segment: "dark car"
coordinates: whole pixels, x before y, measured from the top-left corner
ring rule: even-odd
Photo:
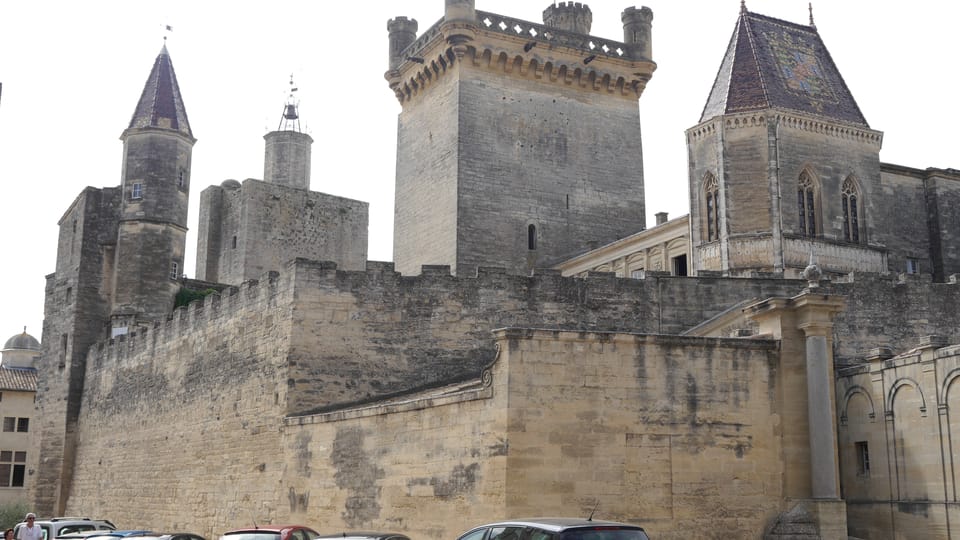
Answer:
[[[226,532],[220,536],[220,540],[314,540],[320,536],[316,531],[308,527],[300,525],[265,525],[242,529],[237,529]]]
[[[525,518],[486,524],[473,528],[459,536],[458,540],[650,540],[642,527],[630,524],[579,518]]]
[[[317,538],[321,540],[411,540],[408,536],[398,533],[382,532],[360,531],[347,531],[342,533],[323,535]]]

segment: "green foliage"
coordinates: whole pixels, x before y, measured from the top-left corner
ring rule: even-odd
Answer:
[[[177,294],[175,300],[174,309],[179,307],[188,305],[191,301],[202,299],[209,294],[217,292],[215,289],[209,288],[201,290],[198,290],[182,287]]]
[[[23,520],[24,516],[31,510],[25,501],[19,500],[17,501],[0,504],[0,532],[9,528],[13,528],[18,523]]]

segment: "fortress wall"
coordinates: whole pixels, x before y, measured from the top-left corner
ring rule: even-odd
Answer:
[[[850,283],[830,284],[829,292],[846,296],[846,309],[837,315],[835,322],[835,355],[837,365],[861,361],[868,350],[880,346],[892,347],[894,354],[903,353],[915,346],[920,337],[931,335],[944,336],[951,344],[960,342],[960,283],[933,283],[928,275],[899,276],[870,274],[852,274]]]
[[[777,390],[778,344],[765,341],[509,329],[495,332],[502,353],[491,369],[490,398],[439,405],[435,398],[288,419],[283,434],[291,464],[284,479],[296,492],[297,508],[291,519],[321,524],[329,530],[372,529],[400,530],[417,539],[452,538],[476,523],[518,515],[587,515],[596,507],[598,518],[627,520],[645,525],[655,538],[688,538],[690,531],[708,528],[731,538],[753,538],[778,511],[783,490]]]
[[[931,266],[930,240],[927,216],[928,211],[922,177],[904,169],[885,167],[880,174],[875,198],[866,202],[868,215],[864,217],[873,229],[867,238],[868,242],[885,246],[888,251],[888,267],[894,272],[906,272],[906,258],[919,259],[922,273],[930,274]]]
[[[328,263],[298,260],[287,269],[297,273],[291,354],[291,377],[297,390],[290,393],[288,414],[302,414],[375,399],[401,392],[474,376],[489,362],[495,352],[490,330],[506,327],[522,327],[660,333],[678,333],[749,298],[794,295],[804,286],[800,281],[767,279],[679,278],[617,279],[611,274],[592,274],[586,279],[562,277],[554,270],[527,276],[508,275],[501,270],[481,268],[476,277],[451,277],[448,267],[425,267],[419,276],[400,276],[389,263],[371,263],[366,272],[345,272]]]
[[[290,332],[290,280],[273,275],[257,283],[252,282],[177,310],[170,319],[147,331],[95,346],[88,355],[74,483],[66,510],[68,515],[110,516],[119,526],[196,531],[199,525],[213,522],[245,524],[255,519],[265,522],[278,517],[275,502],[285,497],[284,486],[276,481],[284,466],[279,434],[287,388],[286,357]]]

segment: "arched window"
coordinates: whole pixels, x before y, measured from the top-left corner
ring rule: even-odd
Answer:
[[[860,215],[859,201],[860,203],[859,191],[855,182],[850,176],[843,181],[842,190],[843,222],[843,232],[844,240],[855,243],[860,243],[859,227]]]
[[[719,239],[720,234],[719,217],[719,189],[716,177],[708,172],[703,181],[705,201],[706,241],[711,241]]]
[[[536,250],[536,226],[531,223],[528,227],[528,249],[532,251],[532,250]]]
[[[799,219],[799,228],[801,236],[813,237],[817,235],[816,216],[816,209],[815,202],[816,198],[814,181],[808,171],[803,171],[799,178],[797,192]]]

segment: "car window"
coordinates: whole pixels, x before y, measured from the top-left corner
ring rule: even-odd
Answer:
[[[580,529],[565,531],[561,536],[561,540],[650,540],[643,530],[611,527],[599,527],[591,529]]]
[[[484,535],[487,531],[487,528],[482,528],[471,532],[459,538],[458,540],[482,540]]]
[[[527,531],[527,536],[525,540],[552,540],[556,537],[554,533],[534,528],[532,528]]]
[[[59,532],[58,536],[78,532],[92,530],[96,530],[93,524],[88,525],[84,524],[85,525],[70,525],[62,527]]]
[[[523,527],[511,526],[506,527],[497,527],[491,528],[489,536],[487,540],[519,540],[523,531]]]

